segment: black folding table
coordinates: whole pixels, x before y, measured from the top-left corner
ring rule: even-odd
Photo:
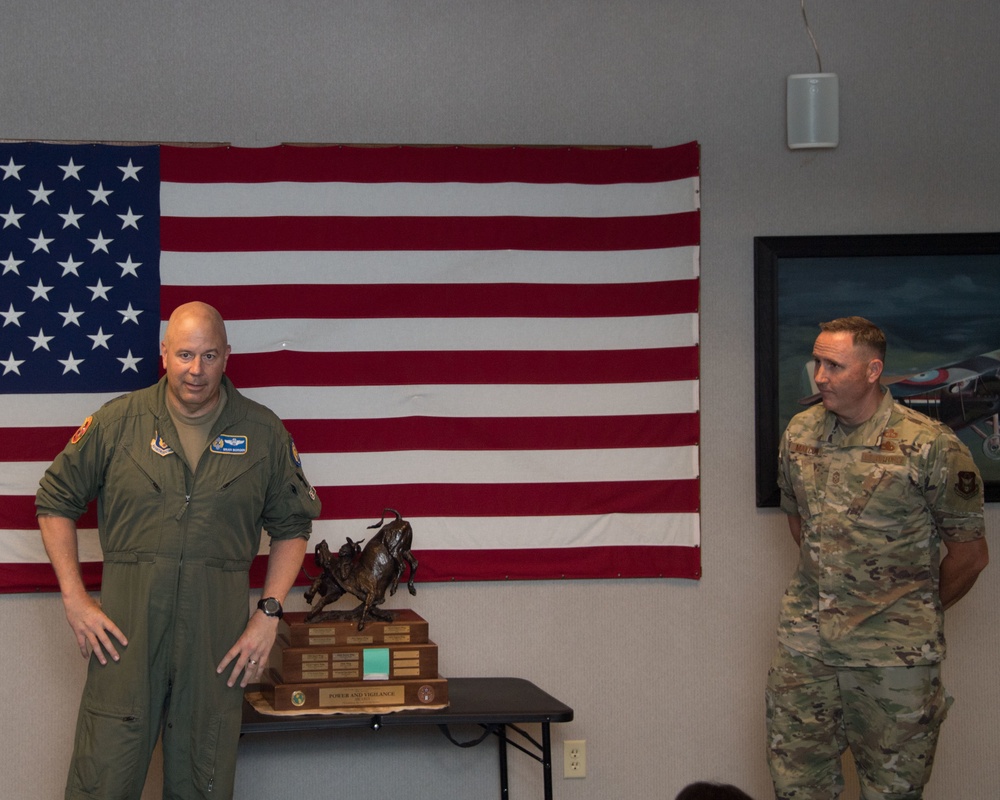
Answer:
[[[454,744],[464,748],[478,745],[492,735],[498,739],[501,800],[509,799],[507,760],[508,744],[542,764],[545,800],[553,800],[551,724],[573,720],[573,709],[524,679],[507,677],[448,678],[449,705],[446,709],[350,714],[272,715],[260,713],[248,702],[244,702],[241,733],[245,735],[301,731],[317,731],[344,728],[368,728],[378,732],[382,727],[434,725]],[[484,731],[479,737],[460,742],[452,733],[451,726],[476,725]],[[538,723],[541,727],[540,742],[519,726]]]

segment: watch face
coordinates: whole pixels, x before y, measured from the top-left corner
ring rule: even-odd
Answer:
[[[274,598],[267,598],[262,601],[262,609],[266,615],[272,616],[276,616],[280,614],[282,609],[280,603]]]

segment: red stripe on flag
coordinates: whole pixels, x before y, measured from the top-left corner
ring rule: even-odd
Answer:
[[[518,550],[507,549],[431,551],[414,550],[413,555],[418,561],[415,582],[512,580],[606,578],[676,578],[697,579],[701,577],[700,548],[671,546],[639,546],[617,547],[604,546],[577,548],[545,548]],[[317,572],[312,556],[306,556],[296,586],[309,584],[309,576]],[[263,580],[266,560],[258,557],[253,568]]]
[[[434,449],[463,451],[476,450],[568,449],[663,447],[697,444],[699,429],[699,414],[680,414],[583,417],[490,418],[408,417],[394,419],[322,419],[284,420],[285,424],[303,453],[370,452]],[[0,439],[3,443],[0,461],[49,462],[61,451],[75,431],[74,427],[0,428]]]
[[[656,546],[630,546],[622,547],[547,548],[516,550],[491,549],[485,550],[413,551],[418,561],[417,581],[482,580],[516,580],[554,578],[574,579],[635,577],[640,578],[681,578],[696,579],[701,577],[700,549],[696,547]]]
[[[615,513],[694,513],[699,511],[698,479],[668,481],[639,481],[532,484],[491,483],[487,484],[413,484],[350,486],[315,486],[324,505],[321,519],[367,519],[374,509],[389,507],[400,509],[409,517],[477,517],[573,515],[591,515]],[[31,530],[37,528],[33,496],[7,496],[0,506],[0,528],[12,530]],[[78,522],[79,528],[95,528],[98,524],[93,504]]]
[[[47,561],[42,563],[0,563],[0,593],[22,593],[58,591],[58,586],[53,569]],[[81,564],[81,571],[85,586],[90,591],[97,591],[100,587],[102,568],[101,562],[87,562]]]
[[[300,386],[357,386],[443,384],[536,384],[545,385],[568,384],[631,383],[697,379],[698,372],[698,347],[613,351],[486,351],[369,353],[365,352],[323,353],[288,351],[231,355],[227,365],[227,373],[238,387],[248,388],[277,385]]]
[[[551,579],[614,578],[676,578],[697,579],[701,577],[700,548],[665,546],[630,546],[626,547],[596,547],[564,549],[414,551],[419,564],[415,582]],[[0,564],[0,593],[21,593],[54,591],[57,585],[52,567],[49,563]],[[99,591],[101,584],[102,566],[101,562],[85,562],[80,567],[87,591]],[[251,586],[263,586],[267,563],[266,557],[258,556],[250,571]],[[296,582],[300,587],[309,583],[308,576],[317,572],[311,556],[306,556]]]
[[[193,218],[161,217],[161,250],[183,252],[362,251],[505,250],[572,251],[640,250],[697,245],[699,238],[699,212],[621,218],[527,217],[304,217]]]
[[[683,446],[697,444],[699,429],[699,414],[682,414],[582,417],[482,418],[406,417],[397,419],[309,420],[284,420],[301,453],[340,452],[376,452],[418,450],[446,451],[619,448]]]
[[[629,546],[625,547],[546,548],[519,550],[493,549],[484,550],[412,551],[419,563],[414,582],[515,580],[609,578],[676,578],[697,579],[701,577],[700,548],[671,546]],[[318,571],[310,554],[304,560],[296,585],[301,586],[310,584],[310,577]],[[266,571],[266,557],[257,557],[251,571],[252,585],[261,585]],[[345,601],[340,601],[344,608],[352,607]]]
[[[699,149],[696,141],[669,148],[651,148],[445,147],[390,146],[382,147],[315,147],[286,145],[267,148],[185,148],[162,146],[160,152],[161,177],[165,181],[191,183],[248,183],[281,181],[378,183],[391,182],[425,182],[504,183],[508,182],[605,184],[666,182],[699,175]]]
[[[324,505],[323,519],[365,519],[376,509],[387,507],[399,509],[408,517],[492,517],[593,515],[615,513],[696,513],[699,509],[698,480],[692,479],[668,481],[633,481],[535,484],[412,484],[357,486],[316,486]]]
[[[41,461],[50,461],[67,445],[77,427],[6,427],[0,429],[0,461],[16,461],[20,462]]]
[[[38,530],[35,508],[35,495],[6,495],[0,505],[0,529],[9,530]],[[77,522],[78,527],[84,529],[97,529],[96,501],[91,503],[87,510]]]
[[[648,316],[698,312],[698,280],[679,280],[647,283],[576,285],[548,284],[466,284],[306,285],[302,284],[209,286],[164,285],[161,290],[161,315],[165,320],[178,305],[197,300],[211,304],[228,320],[289,318],[294,319],[450,318],[574,318]]]

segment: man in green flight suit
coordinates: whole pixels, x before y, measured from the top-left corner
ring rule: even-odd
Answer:
[[[782,600],[777,649],[767,678],[768,751],[777,800],[836,800],[843,790],[840,755],[850,747],[865,800],[918,800],[930,775],[939,729],[951,701],[941,682],[940,669],[945,653],[942,612],[967,593],[989,560],[984,531],[982,480],[969,452],[949,428],[896,402],[881,383],[886,344],[883,332],[865,318],[849,317],[822,324],[813,349],[814,376],[822,403],[794,416],[781,440],[779,468],[780,500],[799,554],[799,564]]]
[[[165,798],[232,798],[244,686],[260,676],[273,643],[284,600],[302,565],[312,520],[319,516],[320,502],[304,475],[292,439],[275,413],[241,395],[224,374],[230,349],[223,320],[215,309],[201,302],[178,306],[169,319],[160,351],[166,375],[155,385],[112,400],[86,420],[43,476],[35,502],[44,545],[58,578],[67,618],[88,667],[65,798],[140,798],[153,748],[162,734]],[[95,496],[104,565],[100,603],[88,594],[81,578],[76,521]],[[259,547],[262,528],[270,534],[270,552],[261,602],[248,621],[249,569]]]

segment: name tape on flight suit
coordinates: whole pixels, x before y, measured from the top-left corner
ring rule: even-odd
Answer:
[[[246,455],[248,451],[248,437],[241,435],[224,435],[216,438],[212,443],[210,448],[210,452],[218,454],[233,455]]]

